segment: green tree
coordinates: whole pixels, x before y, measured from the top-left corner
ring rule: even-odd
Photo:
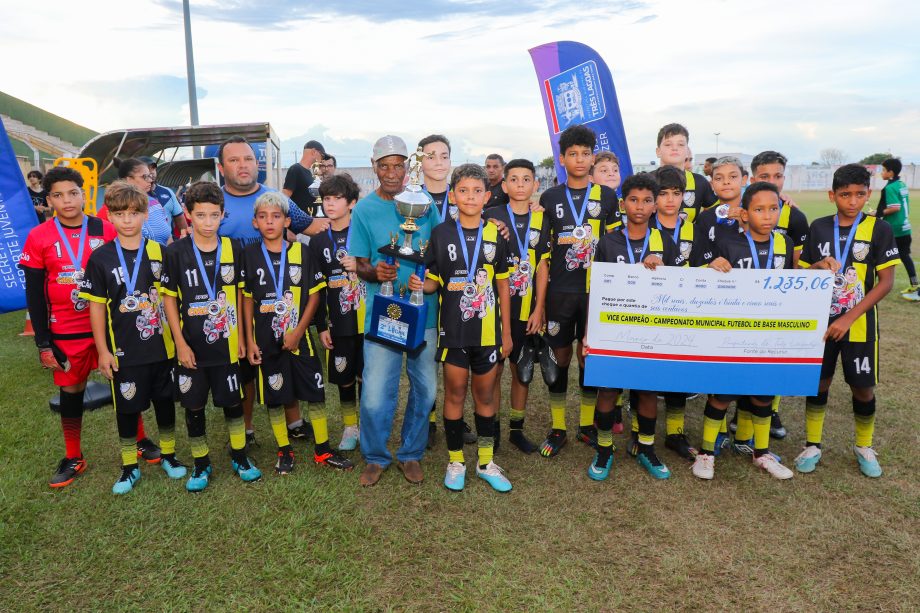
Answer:
[[[539,163],[539,167],[543,168],[550,169],[554,168],[555,166],[554,158],[552,156],[548,156]]]
[[[889,152],[887,153],[875,153],[867,156],[863,158],[860,162],[860,164],[869,165],[881,164],[883,162],[888,159],[894,156]]]

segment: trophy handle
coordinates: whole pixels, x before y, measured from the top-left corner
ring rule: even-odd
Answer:
[[[391,297],[394,296],[394,287],[392,281],[386,281],[381,284],[379,295],[387,297]],[[395,260],[394,256],[390,255],[385,255],[384,260],[386,264],[391,266],[395,264]]]
[[[422,290],[415,290],[411,292],[409,303],[417,306],[423,304],[424,298]],[[425,280],[426,269],[424,263],[418,263],[415,269],[415,273],[421,280],[423,284]]]

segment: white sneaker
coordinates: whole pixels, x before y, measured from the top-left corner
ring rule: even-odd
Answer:
[[[906,300],[915,302],[920,300],[920,292],[914,292],[901,294],[901,298]]]
[[[764,470],[776,479],[784,480],[791,479],[794,475],[793,471],[779,463],[772,454],[768,453],[753,458],[754,465]]]
[[[715,459],[713,455],[700,453],[696,457],[692,467],[692,474],[701,479],[712,480],[714,477],[714,463]]]
[[[340,443],[337,449],[344,451],[351,451],[355,450],[359,441],[359,427],[355,425],[356,426],[347,426],[343,429],[342,438]]]

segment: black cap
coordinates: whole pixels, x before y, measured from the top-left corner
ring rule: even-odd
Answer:
[[[156,159],[150,156],[142,156],[138,158],[140,160],[149,166],[157,166],[158,163]]]
[[[304,149],[313,149],[318,150],[321,154],[325,155],[326,153],[323,145],[319,142],[315,140],[310,140],[304,145]]]

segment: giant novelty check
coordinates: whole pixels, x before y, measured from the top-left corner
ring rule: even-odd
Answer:
[[[805,270],[754,270],[736,269],[724,274],[708,268],[661,267],[653,271],[631,264],[593,263],[591,270],[587,340],[589,348],[585,377],[585,385],[660,391],[697,392],[750,395],[813,395],[817,393],[834,277],[829,271]]]

